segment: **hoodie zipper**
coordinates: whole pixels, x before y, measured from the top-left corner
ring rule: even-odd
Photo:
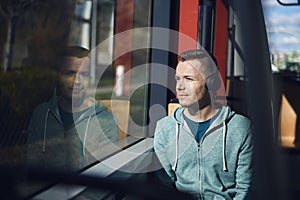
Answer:
[[[199,143],[196,141],[195,136],[191,133],[190,129],[185,127],[185,121],[184,119],[180,120],[183,121],[182,126],[183,129],[192,137],[193,137],[198,146],[198,152],[199,170],[199,175],[198,179],[199,183],[199,195],[201,199],[202,197],[201,193],[202,187],[201,180],[202,172],[201,155],[201,149],[200,144],[201,146],[203,142],[206,137],[213,132],[222,127],[222,124],[224,124],[224,120],[223,120],[217,124],[209,128],[204,134],[201,139]],[[174,117],[177,122],[178,120],[177,121],[174,113]]]
[[[201,185],[202,170],[203,172],[201,161],[201,150],[200,146],[202,145],[205,138],[206,137],[211,133],[213,132],[212,130],[218,129],[220,125],[222,128],[222,123],[219,124],[207,130],[202,137],[199,143],[196,141],[195,136],[191,133],[190,129],[185,128],[184,123],[185,125],[185,120],[182,126],[189,135],[192,136],[197,144],[199,167],[199,174],[198,178],[199,194],[201,199],[202,197],[201,193],[202,189],[202,183]]]
[[[201,151],[200,147],[200,143],[197,142],[194,135],[191,131],[190,129],[185,127],[185,120],[182,125],[182,128],[193,138],[197,145],[198,158],[199,166],[199,171],[198,182],[198,186],[200,198],[202,198],[201,195],[201,185],[202,187],[201,180],[201,174],[202,168],[200,167],[202,167],[201,163],[201,159],[200,154],[201,156],[200,149]],[[206,134],[205,132],[204,136]],[[202,137],[201,141],[203,139]]]
[[[199,190],[200,199],[202,199],[201,190],[201,185],[202,187],[201,181],[201,177],[202,167],[201,163],[200,150],[200,143],[197,143],[198,147],[198,154],[199,168],[199,173],[198,180],[199,184],[198,182]]]

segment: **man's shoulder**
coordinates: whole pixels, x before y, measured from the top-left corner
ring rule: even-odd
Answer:
[[[241,114],[235,114],[232,118],[228,124],[228,129],[230,129],[230,138],[238,143],[243,141],[249,137],[251,137],[252,129],[251,120],[245,116]]]
[[[235,124],[239,125],[243,124],[249,126],[251,123],[250,119],[244,115],[233,110],[232,109],[230,106],[220,106],[220,113],[219,111],[220,118],[221,120],[225,120],[227,124],[228,123],[232,125]]]
[[[236,114],[232,117],[232,123],[233,121],[235,125],[236,124],[240,126],[240,125],[247,126],[247,127],[251,125],[251,122],[249,118],[244,115],[238,113],[234,113]]]
[[[95,116],[95,117],[99,122],[102,125],[100,126],[110,127],[111,129],[116,127],[118,122],[118,121],[115,115],[110,111],[102,104],[96,103],[94,107],[90,107],[88,112],[87,115],[90,115]]]
[[[156,125],[156,129],[155,134],[158,135],[161,133],[165,133],[162,135],[166,136],[166,134],[170,134],[173,130],[175,132],[176,122],[174,118],[170,116],[166,116],[159,120],[158,121]],[[171,132],[170,130],[171,130],[172,130]]]
[[[94,109],[94,111],[98,118],[106,117],[109,118],[113,118],[113,116],[112,112],[111,112],[102,104],[97,103],[96,105],[95,103],[95,106],[90,108],[90,109]]]
[[[172,123],[176,122],[174,118],[175,117],[170,116],[166,116],[162,118],[157,121],[158,126],[159,125],[163,125],[164,126],[174,124]]]
[[[53,97],[47,101],[42,102],[37,105],[34,109],[34,110],[49,109],[54,106],[57,106],[59,99],[59,97]]]

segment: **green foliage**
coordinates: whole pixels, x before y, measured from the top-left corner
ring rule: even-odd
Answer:
[[[53,93],[58,75],[54,70],[33,68],[31,69],[27,69],[16,71],[9,71],[0,73],[0,104],[5,103],[16,113],[23,115],[28,115],[37,104],[48,99],[53,95]]]
[[[296,61],[294,60],[299,58],[299,52],[295,51],[294,51],[288,55],[287,62],[294,62]]]
[[[292,62],[286,61],[286,67],[289,71],[297,73],[300,73],[300,63],[298,62]]]
[[[282,67],[287,71],[294,73],[300,73],[300,53],[297,51],[293,51],[285,57],[280,59],[275,60],[275,66],[279,67],[280,69],[280,66],[284,66]]]

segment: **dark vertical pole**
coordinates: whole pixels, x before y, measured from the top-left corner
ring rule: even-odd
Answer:
[[[249,110],[249,114],[253,124],[254,160],[253,164],[254,168],[252,193],[251,194],[250,199],[260,200],[274,200],[289,199],[286,192],[286,183],[283,165],[283,161],[280,157],[276,143],[273,116],[273,109],[274,99],[272,75],[267,36],[261,4],[259,0],[244,1],[236,0],[232,2],[238,19],[239,19],[245,59],[245,67],[247,71],[249,83],[249,87],[247,89],[248,95],[248,99],[250,103]]]
[[[167,114],[160,109],[166,109],[169,99],[169,95],[168,88],[163,86],[169,86],[169,80],[175,76],[170,73],[169,68],[172,62],[174,63],[173,59],[176,59],[169,50],[170,48],[174,48],[174,44],[177,44],[177,38],[173,38],[174,34],[172,34],[166,30],[176,29],[176,25],[178,14],[173,15],[174,10],[172,8],[178,9],[178,1],[172,0],[152,0],[152,27],[163,28],[167,31],[157,31],[156,32],[154,28],[151,34],[152,39],[151,46],[158,46],[155,44],[159,43],[162,49],[158,49],[152,48],[151,51],[150,79],[149,93],[149,101],[148,106],[149,115],[148,136],[153,137],[157,121]],[[160,67],[156,65],[159,64],[165,66],[166,68]],[[152,84],[158,82],[162,85],[156,84]]]
[[[213,53],[214,49],[213,50],[214,38],[214,34],[215,26],[214,28],[215,22],[215,7],[216,5],[215,0],[203,0],[202,2],[201,0],[202,12],[202,30],[200,38],[201,38],[201,43],[202,45],[208,52]]]

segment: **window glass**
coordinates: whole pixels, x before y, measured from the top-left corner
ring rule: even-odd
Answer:
[[[81,172],[103,160],[107,159],[136,142],[146,137],[147,114],[148,71],[149,49],[139,49],[140,41],[150,44],[150,32],[145,29],[132,31],[131,29],[150,26],[151,20],[151,0],[134,0],[130,1],[108,0],[86,0],[70,1],[50,0],[48,1],[0,1],[0,8],[0,75],[0,165],[5,167],[10,166],[29,170],[33,167],[42,170],[54,170],[72,172]],[[16,197],[27,198],[38,194],[44,189],[54,184],[53,180],[48,182],[46,177],[39,181],[33,182],[26,179],[30,177],[24,169],[12,184]],[[107,196],[109,192],[105,191],[96,194],[91,190],[84,191],[84,187],[73,194],[88,198],[89,194],[97,198]],[[127,48],[128,57],[116,57],[119,47]],[[125,40],[120,40],[115,36],[126,31],[131,31],[132,35],[126,35]],[[84,47],[89,51],[87,56],[85,51],[74,47]],[[65,46],[72,46],[72,50],[66,50]]]
[[[266,25],[270,47],[270,51],[272,64],[272,70],[275,72],[286,70],[292,72],[298,71],[297,62],[300,62],[298,57],[300,50],[300,46],[299,27],[300,23],[299,20],[299,16],[300,6],[285,6],[281,5],[276,1],[264,0],[262,6],[263,4]]]
[[[281,146],[294,148],[299,146],[299,128],[297,128],[297,124],[299,124],[299,117],[297,117],[300,113],[298,100],[299,96],[297,92],[299,90],[300,64],[300,22],[299,20],[300,6],[284,6],[277,1],[267,0],[263,0],[262,2],[265,19],[266,28],[268,37],[271,63],[274,78],[275,102],[275,117],[278,127],[277,126],[279,135],[278,139]],[[283,3],[293,3],[290,1],[279,1]]]

